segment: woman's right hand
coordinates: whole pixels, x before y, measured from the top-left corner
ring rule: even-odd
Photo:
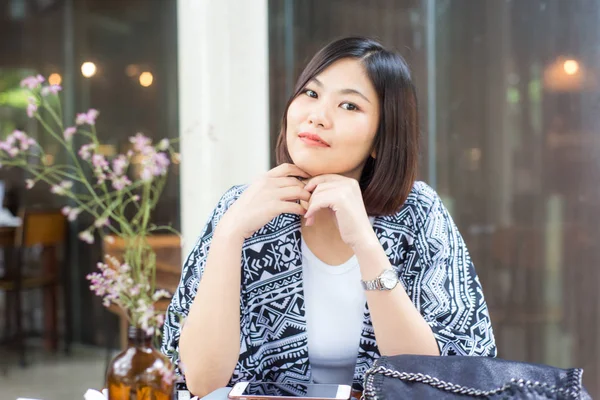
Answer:
[[[311,193],[304,189],[305,183],[295,177],[311,178],[308,174],[293,164],[281,164],[260,177],[246,189],[242,195],[237,199],[224,215],[219,223],[219,231],[225,231],[229,234],[238,235],[245,240],[253,235],[256,231],[280,214],[289,213],[304,215],[306,210],[297,200],[309,201]]]

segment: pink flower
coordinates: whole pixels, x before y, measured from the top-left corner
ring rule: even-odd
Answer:
[[[91,151],[95,149],[95,145],[91,143],[81,146],[79,153],[80,157],[84,160],[89,160],[91,156]]]
[[[21,131],[15,130],[10,134],[4,142],[0,142],[0,149],[5,151],[12,157],[16,156],[20,150],[28,150],[30,146],[34,145],[36,144],[35,140],[31,138]]]
[[[76,125],[84,125],[82,124],[94,125],[96,119],[99,114],[99,112],[95,109],[91,109],[84,113],[78,113],[76,117]]]
[[[159,150],[164,151],[168,149],[169,147],[169,140],[167,139],[162,139],[159,143],[157,147]]]
[[[145,298],[140,298],[138,301],[138,307],[135,311],[141,313],[139,320],[140,328],[144,330],[148,333],[153,333],[154,328],[152,323],[155,317],[155,310],[153,305],[148,302],[143,299]]]
[[[153,176],[152,171],[148,168],[144,168],[141,173],[140,176],[141,180],[147,182],[152,180]]]
[[[157,301],[161,299],[162,298],[169,298],[171,297],[171,293],[166,290],[162,289],[160,289],[154,293],[152,297],[153,301]]]
[[[143,181],[150,181],[153,177],[158,176],[164,176],[167,172],[170,161],[166,154],[161,152],[154,152],[143,159],[142,165],[143,167],[140,177]]]
[[[94,172],[95,175],[97,179],[97,183],[100,185],[104,184],[107,179],[107,175],[103,172],[100,170],[96,169]]]
[[[96,169],[101,170],[107,170],[109,166],[108,162],[103,155],[99,154],[94,154],[92,157],[92,164]]]
[[[35,76],[30,76],[25,78],[20,82],[20,86],[23,87],[27,87],[31,90],[32,90],[38,87],[45,80],[43,76],[39,75]]]
[[[90,231],[88,230],[87,230],[79,233],[78,238],[79,236],[79,239],[89,244],[93,244],[94,242],[94,237]]]
[[[57,95],[59,91],[63,90],[62,89],[61,86],[57,85],[50,85],[42,88],[41,93],[42,96],[46,96],[50,94],[52,94]]]
[[[86,278],[91,281],[91,284],[90,289],[95,292],[95,294],[99,296],[103,296],[107,291],[107,289],[105,285],[104,284],[104,279],[101,274],[95,272],[87,275]]]
[[[27,106],[27,107],[26,111],[29,118],[33,118],[38,108],[38,106],[34,103],[29,103]]]
[[[176,379],[176,375],[174,370],[171,367],[165,366],[160,370],[160,375],[162,375],[162,380],[166,385],[171,386],[175,380]],[[159,326],[163,325],[162,324],[162,323],[158,325]],[[157,318],[157,323],[158,321],[158,316]]]
[[[164,175],[167,171],[168,166],[170,165],[170,161],[166,154],[166,153],[161,152],[156,154],[155,153],[154,160],[153,160],[156,166],[158,170],[160,175]]]
[[[8,139],[7,141],[1,142],[0,143],[0,149],[6,151],[4,152],[9,152],[9,151],[12,147],[12,145],[8,143]]]
[[[140,287],[139,285],[135,285],[131,288],[130,293],[133,296],[138,296],[140,293]]]
[[[134,149],[139,152],[145,153],[148,149],[148,148],[151,144],[151,139],[145,136],[141,133],[137,133],[135,137],[130,137],[130,142],[134,145]]]
[[[28,189],[32,189],[34,187],[35,183],[35,181],[31,179],[27,179],[25,180],[26,184],[26,188]]]
[[[100,228],[103,226],[108,226],[109,224],[109,222],[107,218],[105,217],[97,219],[94,223],[94,225],[96,228]]]
[[[81,212],[81,209],[68,207],[69,206],[64,206],[66,207],[63,207],[61,211],[62,211],[63,215],[67,216],[69,221],[74,221]]]
[[[28,150],[30,147],[31,146],[36,144],[35,140],[31,138],[26,138],[26,139],[21,141],[20,144],[21,150]]]
[[[64,133],[64,137],[66,141],[71,141],[73,137],[77,130],[77,128],[75,127],[69,127],[65,129]]]
[[[18,130],[14,130],[11,135],[14,140],[12,141],[21,141],[27,139],[27,135],[22,131]]]
[[[71,210],[68,215],[68,219],[69,221],[73,221],[76,220],[77,216],[81,213],[81,209],[75,208]]]
[[[120,265],[119,269],[121,273],[126,274],[131,271],[131,267],[126,263],[122,263],[124,264]]]
[[[51,192],[56,194],[59,195],[64,195],[72,188],[73,184],[73,182],[69,181],[63,181],[58,185],[53,185],[51,188]]]
[[[114,174],[118,176],[123,174],[128,166],[128,162],[127,158],[123,155],[119,155],[118,157],[113,160],[113,168]]]
[[[136,202],[140,200],[140,196],[136,194],[137,195],[132,196],[132,200]]]
[[[131,182],[128,178],[127,176],[122,176],[118,177],[113,177],[112,181],[112,185],[115,190],[121,190],[125,188],[127,186],[131,184]]]

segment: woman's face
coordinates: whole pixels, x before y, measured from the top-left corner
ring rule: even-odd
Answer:
[[[334,63],[308,83],[302,92],[293,100],[288,109],[286,138],[289,153],[295,165],[313,176],[325,174],[341,174],[358,180],[369,155],[373,155],[373,143],[379,122],[380,108],[377,94],[361,63],[355,59],[343,59]]]

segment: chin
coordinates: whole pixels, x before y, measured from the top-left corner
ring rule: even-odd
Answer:
[[[298,163],[294,162],[294,164],[307,173],[312,177],[313,177],[325,174],[330,172],[328,172],[324,171],[323,168],[320,168],[311,163]]]
[[[294,155],[290,154],[291,157],[294,164],[295,165],[312,176],[316,176],[321,175],[329,172],[325,172],[322,164],[322,160],[317,161],[310,157]]]
[[[292,155],[292,160],[295,165],[313,177],[326,174],[342,174],[342,172],[331,168],[331,165],[329,165],[321,159],[319,160],[312,160],[307,157],[293,157]]]

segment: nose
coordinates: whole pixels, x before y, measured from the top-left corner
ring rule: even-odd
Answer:
[[[318,128],[328,129],[331,125],[331,121],[329,117],[324,109],[319,107],[312,110],[311,111],[308,116],[308,124]]]

